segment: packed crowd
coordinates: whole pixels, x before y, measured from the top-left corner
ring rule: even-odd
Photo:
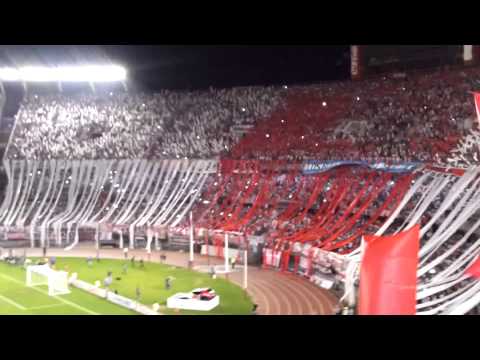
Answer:
[[[394,162],[406,161],[445,162],[458,141],[477,125],[473,98],[470,92],[480,88],[480,68],[465,68],[456,70],[440,69],[430,73],[400,74],[357,82],[342,82],[290,89],[290,95],[285,110],[275,111],[270,118],[260,124],[254,133],[240,142],[233,150],[232,155],[237,158],[249,159],[258,158],[285,159],[364,160],[373,161],[384,160]]]
[[[61,95],[31,96],[25,99],[17,115],[13,139],[8,150],[8,158],[48,159],[52,158],[73,159],[126,158],[210,158],[226,153],[237,140],[240,135],[230,130],[236,125],[252,124],[258,119],[264,117],[281,103],[281,91],[266,87],[264,88],[238,88],[230,90],[214,90],[188,93],[164,91],[153,95],[121,93],[100,95],[88,94],[68,96]]]
[[[441,69],[427,73],[397,74],[355,82],[338,82],[302,87],[252,87],[192,92],[163,92],[151,95],[124,93],[107,94],[31,96],[25,99],[17,116],[13,139],[8,150],[8,158],[46,159],[51,158],[86,159],[111,158],[210,158],[218,156],[235,159],[252,159],[301,161],[305,159],[387,161],[391,162],[418,161],[447,164],[451,152],[463,137],[476,131],[475,110],[471,92],[480,87],[480,67],[449,70]],[[235,131],[245,125],[244,131]],[[459,161],[458,156],[449,164]]]

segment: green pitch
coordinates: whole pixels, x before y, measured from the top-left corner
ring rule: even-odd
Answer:
[[[133,315],[135,313],[75,288],[71,288],[70,294],[53,297],[48,296],[48,290],[47,286],[41,286],[29,288],[25,286],[26,271],[20,267],[9,265],[0,261],[0,314],[3,315]]]
[[[63,269],[67,267],[70,273],[77,272],[79,279],[92,283],[98,280],[102,282],[110,270],[113,274],[113,282],[109,289],[132,299],[136,299],[136,288],[140,288],[140,302],[148,306],[157,303],[161,306],[160,312],[167,314],[175,314],[173,310],[165,308],[167,298],[179,292],[189,292],[195,288],[206,287],[212,287],[220,297],[220,305],[210,312],[189,311],[181,310],[179,314],[202,314],[206,315],[215,314],[250,314],[253,304],[246,292],[238,286],[224,279],[211,279],[209,275],[167,265],[145,262],[143,269],[138,262],[133,265],[130,261],[102,259],[98,262],[94,260],[92,266],[88,266],[86,259],[82,258],[57,258],[57,269]],[[70,294],[52,298],[47,295],[46,287],[34,288],[26,288],[25,283],[25,269],[0,263],[0,314],[89,314],[88,310],[98,314],[133,314],[131,312],[78,289],[72,288]],[[173,278],[171,289],[167,290],[165,286],[165,280],[168,276]],[[124,264],[127,264],[127,273],[124,275]]]
[[[174,314],[174,311],[165,307],[167,298],[179,292],[189,292],[196,288],[208,287],[213,288],[220,297],[220,306],[208,312],[190,311],[181,310],[179,314],[250,314],[253,304],[250,298],[242,288],[224,279],[213,279],[207,274],[162,264],[145,262],[143,269],[137,260],[133,267],[130,260],[126,261],[120,260],[101,259],[99,263],[94,259],[91,269],[84,258],[62,258],[57,260],[57,268],[62,269],[67,265],[70,272],[77,272],[80,279],[93,284],[97,280],[102,282],[110,270],[113,274],[113,282],[110,288],[111,292],[117,290],[120,295],[135,299],[137,285],[141,293],[140,302],[148,306],[158,303],[161,307],[160,312],[167,314]],[[165,290],[165,281],[166,277],[173,277],[171,290]],[[127,274],[123,274],[123,264],[127,264]]]

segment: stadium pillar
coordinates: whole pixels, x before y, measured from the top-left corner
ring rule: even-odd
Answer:
[[[96,248],[99,249],[99,245],[100,229],[100,225],[101,224],[97,223],[95,231],[95,240]]]
[[[161,250],[160,247],[158,232],[155,229],[154,233],[155,239],[155,247],[157,251],[160,250]]]
[[[207,261],[209,267],[210,265],[210,253],[209,240],[209,236],[208,229],[205,229],[205,240],[207,256]]]
[[[135,247],[135,234],[133,231],[133,235],[132,233],[131,236],[129,232],[129,247],[130,249],[134,249]],[[123,232],[123,226],[122,228],[122,234]]]
[[[120,238],[120,248],[124,248],[123,232],[121,231],[119,232]]]
[[[193,268],[194,260],[194,232],[193,217],[193,213],[194,212],[190,211],[190,248],[189,265],[188,263],[189,268]]]
[[[246,248],[244,251],[244,271],[243,284],[243,288],[246,289],[247,289],[248,283],[248,251]]]
[[[227,233],[225,233],[224,255],[225,261],[225,272],[228,273],[229,271],[229,253],[228,249],[229,241],[229,234]]]

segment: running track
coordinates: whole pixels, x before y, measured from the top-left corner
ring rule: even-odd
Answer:
[[[251,296],[254,302],[258,304],[258,313],[262,315],[332,315],[338,300],[334,295],[297,276],[251,266],[248,270],[248,287],[247,291]],[[96,252],[93,245],[79,245],[69,252],[62,249],[49,249],[46,256],[59,256],[80,257],[95,256]],[[166,263],[172,265],[186,267],[188,263],[188,253],[162,251],[167,256]],[[123,250],[115,249],[101,249],[100,254],[101,258],[123,258]],[[195,266],[209,264],[222,264],[221,260],[195,254]],[[240,271],[229,274],[229,279],[242,286],[244,274]],[[129,256],[134,255],[138,258],[148,259],[145,250],[138,249],[129,251]],[[41,249],[27,249],[27,256],[41,256]],[[151,262],[160,262],[160,251],[152,251]]]

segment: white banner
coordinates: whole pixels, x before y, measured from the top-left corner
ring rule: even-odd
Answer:
[[[113,292],[109,292],[107,298],[107,300],[113,303],[131,310],[136,310],[137,304],[136,302],[130,299],[114,293]]]

